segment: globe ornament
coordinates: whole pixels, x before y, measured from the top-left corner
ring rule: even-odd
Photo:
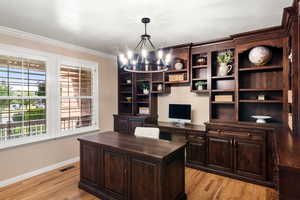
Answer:
[[[261,66],[266,64],[270,61],[272,57],[272,53],[270,49],[266,47],[262,46],[257,46],[252,49],[249,54],[249,58],[250,62],[257,66]]]

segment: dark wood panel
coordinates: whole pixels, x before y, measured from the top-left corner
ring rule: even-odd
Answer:
[[[104,188],[111,192],[116,193],[123,196],[127,193],[126,189],[127,183],[127,160],[125,155],[123,154],[118,153],[110,151],[104,149],[103,153],[104,155]]]
[[[130,193],[130,199],[135,200],[142,200],[140,199],[149,200],[158,199],[158,169],[156,165],[156,164],[141,160],[136,159],[132,159],[131,162],[131,177],[130,182],[131,180],[130,188],[131,192]]]
[[[97,185],[99,182],[98,183],[98,179],[99,173],[98,175],[99,161],[99,153],[98,155],[99,150],[97,145],[95,145],[87,143],[81,143],[80,149],[80,153],[81,171],[81,179],[84,181],[89,183],[93,185]]]
[[[126,134],[130,133],[129,132],[129,126],[128,119],[119,118],[118,121],[118,132]]]
[[[164,184],[163,193],[163,198],[161,199],[180,199],[184,197],[185,189],[185,174],[184,155],[184,151],[182,151],[176,155],[174,155],[179,157],[170,161],[165,165],[167,165],[165,169],[167,169],[164,173],[167,178],[163,179],[165,180]]]
[[[232,138],[224,138],[208,137],[207,142],[208,140],[208,150],[207,154],[208,158],[207,162],[210,167],[221,170],[226,171],[232,171]]]
[[[206,161],[206,145],[205,141],[200,142],[200,141],[198,142],[189,142],[189,144],[187,146],[187,162],[193,163],[196,164],[204,164]]]
[[[240,175],[252,178],[264,180],[266,179],[266,167],[265,148],[264,141],[260,142],[256,142],[252,140],[248,140],[236,139],[234,143],[235,147],[235,172]]]

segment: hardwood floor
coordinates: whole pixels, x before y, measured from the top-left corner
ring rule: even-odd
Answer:
[[[6,187],[0,188],[0,200],[95,200],[99,199],[82,190],[78,189],[79,175],[79,164],[76,162],[75,167],[64,172],[60,172],[60,169],[55,170],[32,178]],[[271,189],[264,187],[239,181],[232,179],[212,174],[207,173],[197,170],[186,168],[186,192],[188,196],[188,200],[277,200],[277,192]]]

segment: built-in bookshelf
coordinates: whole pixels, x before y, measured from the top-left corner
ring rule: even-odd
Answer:
[[[220,75],[220,66],[217,60],[217,56],[227,51],[231,51],[234,56],[235,52],[235,48],[220,48],[220,50],[212,51],[211,54],[211,72],[210,76],[211,90],[210,100],[211,104],[211,121],[226,121],[230,122],[232,121],[236,121],[236,114],[237,110],[236,107],[235,95],[236,91],[235,72],[235,62],[229,63],[230,69],[227,75]]]
[[[215,122],[236,122],[255,123],[255,119],[252,118],[253,115],[265,115],[273,117],[268,122],[283,124],[282,123],[288,122],[288,110],[292,110],[291,105],[287,105],[288,90],[287,75],[288,71],[286,68],[288,61],[287,50],[287,44],[284,38],[268,40],[255,41],[245,44],[237,45],[231,41],[227,41],[211,46],[198,46],[194,45],[177,46],[166,50],[172,52],[173,60],[168,71],[157,73],[129,73],[120,71],[119,84],[119,109],[120,113],[128,113],[134,115],[140,115],[139,111],[141,107],[148,107],[151,115],[157,115],[157,96],[170,93],[170,87],[177,85],[190,85],[190,91],[201,95],[208,95],[210,99],[210,121]],[[272,57],[270,61],[262,66],[255,66],[249,60],[249,53],[255,46],[266,46],[272,53]],[[217,60],[218,55],[230,50],[233,54],[234,58],[231,64],[232,68],[229,73],[221,75],[219,71],[220,66]],[[140,86],[148,83],[150,92],[149,94],[144,94]],[[179,75],[183,74],[184,80],[170,80],[170,75]],[[175,69],[175,63],[179,60],[183,65],[183,69]],[[204,87],[199,89],[195,84],[200,81],[206,83]],[[128,97],[132,97],[132,101],[128,101]],[[131,84],[127,79],[133,80]],[[264,95],[264,98],[257,98]]]
[[[168,71],[165,72],[164,83],[169,85],[176,84],[182,84],[189,83],[190,81],[190,61],[189,57],[190,53],[190,45],[187,46],[171,48],[172,56],[173,58]],[[179,62],[183,65],[182,69],[176,69],[175,65]]]
[[[268,48],[272,53],[272,59],[262,66],[256,66],[249,61],[249,53],[258,43],[245,47],[240,47],[238,51],[238,106],[239,110],[238,115],[238,120],[244,122],[256,122],[251,116],[258,115],[269,116],[273,118],[267,121],[270,123],[277,123],[282,124],[284,121],[284,105],[283,107],[285,96],[284,92],[285,88],[284,77],[286,67],[284,57],[285,50],[282,41],[271,41],[265,42],[264,46]]]
[[[122,70],[120,70],[119,75],[119,113],[125,114],[128,115],[132,115],[134,111],[133,100],[134,95],[133,86],[133,77],[132,73],[126,72]]]
[[[207,93],[209,92],[208,87],[208,78],[209,60],[209,56],[207,52],[199,52],[198,48],[192,48],[191,53],[191,85],[190,83],[191,88],[191,92],[200,93]],[[199,83],[202,85],[201,88],[200,88],[196,85]]]

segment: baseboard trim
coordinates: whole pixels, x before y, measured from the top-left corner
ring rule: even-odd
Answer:
[[[57,163],[40,169],[30,172],[24,174],[11,178],[1,181],[0,182],[0,187],[2,187],[10,185],[24,180],[41,174],[51,171],[64,166],[67,165],[74,163],[79,161],[79,157],[77,157]]]

